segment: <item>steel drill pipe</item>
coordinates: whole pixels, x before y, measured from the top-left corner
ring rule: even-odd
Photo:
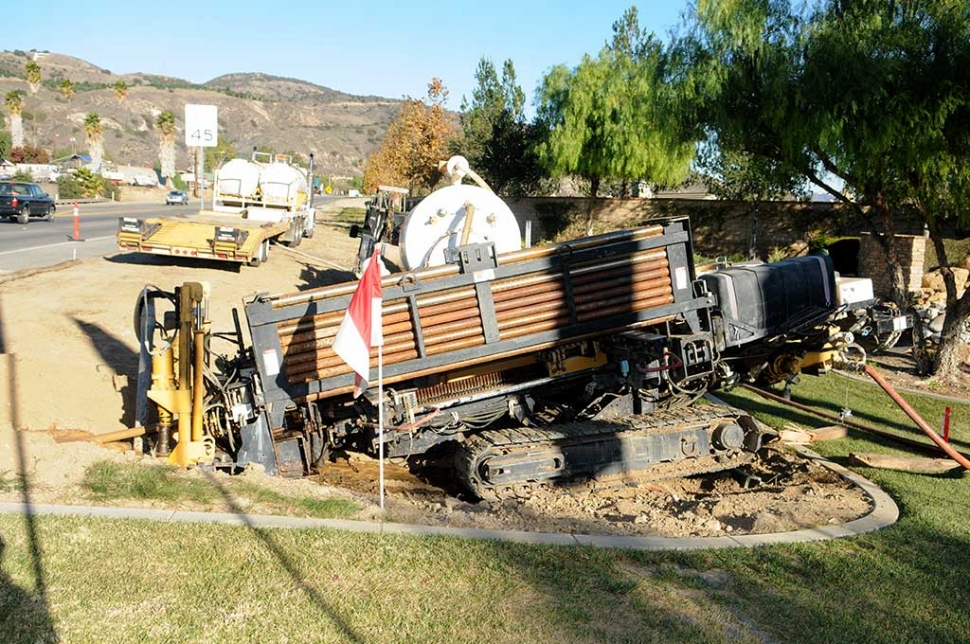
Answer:
[[[321,330],[316,334],[298,334],[288,338],[280,335],[280,341],[284,354],[299,353],[306,351],[325,349],[332,346],[334,342],[340,325]],[[382,326],[382,333],[385,338],[402,333],[414,334],[412,321],[408,320],[394,324],[386,324]]]
[[[544,320],[538,320],[532,321],[528,324],[513,326],[508,326],[500,329],[500,340],[507,340],[561,328],[569,323],[569,314],[563,314],[556,317],[551,317]]]
[[[658,297],[669,295],[672,302],[672,288],[668,283],[658,285],[648,285],[643,288],[627,291],[621,291],[611,290],[606,297],[586,300],[577,303],[575,307],[579,318],[586,313],[595,313],[604,307],[623,306],[629,306],[630,310],[639,310],[651,307],[654,304],[647,304],[643,302],[651,302]]]
[[[432,347],[464,338],[483,335],[482,327],[470,327],[465,329],[461,329],[425,338],[425,348],[430,353]]]
[[[662,236],[664,232],[663,225],[652,225],[630,230],[619,231],[551,245],[520,250],[502,254],[498,257],[500,265],[507,265],[547,257],[558,254],[567,255],[574,251]],[[296,294],[277,294],[266,297],[274,309],[326,299],[351,295],[356,290],[357,282],[350,282],[342,284],[318,288]],[[442,266],[417,270],[410,273],[392,275],[383,278],[381,282],[384,289],[399,286],[407,279],[428,280],[458,274],[459,268],[455,265],[447,264]]]
[[[321,366],[315,363],[308,363],[302,364],[291,370],[287,368],[287,375],[291,382],[319,380],[350,373],[352,372],[351,368],[340,359],[335,365]],[[390,354],[385,354],[384,359],[385,366],[418,358],[417,352],[412,350]]]
[[[288,369],[292,366],[311,362],[326,366],[338,364],[343,360],[331,349],[318,352],[306,352],[287,354],[284,361]],[[385,338],[385,354],[389,354],[394,352],[410,350],[415,348],[413,338],[408,334],[400,334]],[[371,357],[377,357],[377,351],[375,347],[371,352]]]
[[[477,297],[469,297],[447,303],[430,306],[424,306],[419,304],[418,309],[422,318],[459,311],[464,311],[470,308],[477,308]]]
[[[440,314],[426,316],[419,310],[419,315],[422,331],[425,332],[433,330],[436,326],[462,320],[471,320],[480,325],[480,313],[476,303],[468,308]]]
[[[292,334],[333,325],[339,326],[346,312],[342,309],[312,316],[306,316],[291,320],[285,320],[277,323],[277,329],[280,334]],[[390,303],[385,302],[382,310],[385,317],[390,317],[401,314],[407,316],[407,307],[406,302]]]
[[[821,418],[837,422],[886,439],[931,453],[936,454],[940,451],[936,446],[917,441],[868,426],[858,422],[842,418],[838,415],[823,411],[807,405],[789,400],[775,394],[763,390],[748,384],[739,385],[768,400],[789,406],[795,409],[816,415]]]
[[[872,366],[867,364],[865,368],[866,373],[876,382],[909,417],[946,455],[959,464],[966,470],[970,470],[970,461],[956,450],[948,443],[943,440],[895,390]]]
[[[585,278],[608,271],[632,273],[640,270],[642,266],[657,263],[667,266],[666,250],[660,249],[638,254],[619,257],[607,262],[595,261],[571,268],[570,273],[574,276],[576,281],[582,282]]]
[[[427,348],[428,355],[437,355],[465,349],[486,344],[483,334],[473,337],[454,341],[433,346]]]
[[[665,269],[666,261],[644,266],[644,270],[631,274],[627,272],[618,272],[600,275],[593,275],[589,280],[574,282],[572,284],[574,294],[594,292],[601,288],[606,284],[626,284],[661,278],[665,278],[669,283],[669,272]],[[564,281],[558,280],[534,285],[518,287],[514,289],[498,292],[493,291],[493,299],[497,305],[510,306],[506,303],[525,297],[536,298],[540,296],[544,300],[554,297],[566,298],[567,292]]]
[[[661,303],[668,303],[671,287],[664,279],[632,285],[624,285],[577,299],[577,310],[582,321],[597,319],[608,315],[629,312]],[[482,335],[479,313],[474,309],[428,318],[424,331],[426,347],[436,346],[434,354],[442,353],[441,347],[457,346],[463,348],[482,344],[477,338]],[[541,330],[548,330],[568,323],[568,309],[563,302],[553,301],[540,305],[525,298],[518,309],[503,311],[496,316],[500,333],[512,328],[542,324]],[[326,341],[318,344],[301,346],[306,350],[289,353],[286,358],[287,367],[296,374],[304,371],[296,366],[312,362],[316,368],[323,369],[338,366],[342,360],[332,352]],[[411,351],[415,349],[413,336],[409,328],[400,333],[385,335],[388,351]],[[529,333],[515,333],[511,338]],[[475,338],[471,345],[465,338]],[[531,333],[541,329],[530,328]],[[330,351],[317,351],[318,347]],[[532,312],[524,315],[525,309]]]

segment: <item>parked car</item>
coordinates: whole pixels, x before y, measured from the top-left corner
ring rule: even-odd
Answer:
[[[0,182],[0,218],[14,219],[21,224],[26,224],[31,217],[42,218],[47,221],[53,221],[56,209],[55,201],[37,183],[15,182]]]
[[[183,191],[177,190],[169,192],[166,198],[166,205],[187,205],[189,201],[187,193]]]

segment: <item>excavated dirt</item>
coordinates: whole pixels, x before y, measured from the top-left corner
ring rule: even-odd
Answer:
[[[137,345],[132,324],[133,307],[145,283],[169,290],[185,281],[208,281],[211,285],[210,314],[217,332],[231,330],[231,309],[255,292],[292,292],[350,279],[357,241],[346,236],[350,221],[341,221],[324,215],[315,236],[293,251],[274,247],[270,260],[257,269],[219,263],[174,261],[163,257],[124,254],[0,277],[0,500],[19,501],[21,496],[11,484],[26,467],[33,502],[84,502],[79,486],[85,468],[95,461],[107,459],[148,460],[130,451],[110,449],[87,442],[59,442],[80,436],[119,431],[133,425],[133,390],[137,368]],[[763,533],[845,522],[867,513],[870,504],[862,493],[822,467],[780,448],[771,448],[761,462],[739,473],[646,483],[618,488],[597,488],[586,484],[541,490],[526,499],[473,504],[453,490],[427,482],[436,476],[418,478],[399,465],[387,465],[388,519],[425,524],[498,529],[675,536]],[[336,462],[312,480],[284,480],[250,472],[250,476],[283,492],[299,491],[356,498],[365,506],[361,519],[377,515],[377,463],[365,457],[356,456]]]

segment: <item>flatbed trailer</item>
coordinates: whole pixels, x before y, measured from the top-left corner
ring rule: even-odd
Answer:
[[[297,245],[304,234],[304,215],[299,215],[279,221],[262,221],[248,218],[244,214],[205,211],[191,215],[165,216],[143,219],[120,217],[117,238],[119,250],[123,251],[227,261],[257,266],[268,259],[270,241]]]

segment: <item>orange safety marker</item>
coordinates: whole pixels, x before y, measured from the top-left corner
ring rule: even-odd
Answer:
[[[75,201],[73,204],[73,236],[67,237],[71,240],[76,242],[85,240],[80,237],[79,226],[79,212],[78,203]]]
[[[945,442],[949,442],[950,418],[951,409],[949,406],[945,408],[944,419],[941,436]]]

